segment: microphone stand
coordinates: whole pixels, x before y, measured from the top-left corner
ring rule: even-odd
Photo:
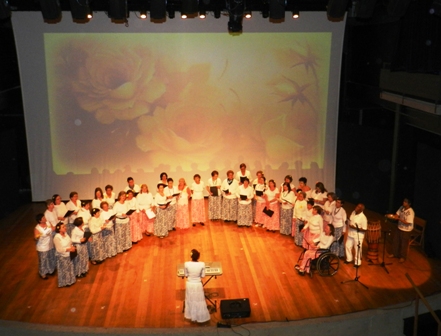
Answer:
[[[386,241],[386,234],[390,234],[391,231],[389,230],[384,230],[383,233],[383,244],[382,263],[378,264],[374,264],[371,260],[369,266],[379,266],[383,267],[385,271],[389,274],[390,274],[386,266],[386,265],[390,265],[393,263],[385,263],[385,259]]]
[[[367,289],[369,289],[366,285],[359,281],[360,276],[358,275],[358,271],[359,267],[356,267],[356,274],[354,279],[352,280],[350,280],[342,281],[341,284],[345,284],[351,282],[357,282]],[[358,242],[357,247],[357,252],[356,257],[354,263],[360,258],[358,258],[360,255],[361,243],[359,237],[359,229],[357,224],[355,222],[355,225],[357,229],[357,238]]]

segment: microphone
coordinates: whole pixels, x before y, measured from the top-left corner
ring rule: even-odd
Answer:
[[[358,233],[360,230],[358,226],[357,223],[354,223],[356,227]]]

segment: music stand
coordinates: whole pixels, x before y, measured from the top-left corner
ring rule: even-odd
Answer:
[[[366,285],[359,281],[360,276],[358,275],[358,271],[359,267],[356,267],[356,274],[354,279],[352,280],[350,280],[342,281],[341,284],[344,284],[352,282],[357,282],[367,289],[369,289]],[[355,261],[359,259],[358,256],[360,255],[361,243],[359,237],[359,230],[357,225],[357,239],[358,237],[357,252],[354,262],[355,265]]]
[[[382,230],[383,236],[383,250],[382,263],[376,264],[374,264],[371,260],[369,266],[379,266],[383,267],[385,271],[389,274],[390,274],[386,266],[389,265],[393,264],[391,263],[385,263],[385,259],[386,243],[386,234],[390,234],[391,232],[391,230]]]

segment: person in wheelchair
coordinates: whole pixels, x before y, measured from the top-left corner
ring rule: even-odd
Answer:
[[[311,261],[319,257],[322,253],[327,252],[334,240],[334,236],[335,230],[333,224],[328,224],[324,230],[319,237],[307,242],[309,247],[303,252],[303,258],[301,261],[300,265],[296,265],[295,267],[300,275],[303,275],[310,272],[310,265]]]

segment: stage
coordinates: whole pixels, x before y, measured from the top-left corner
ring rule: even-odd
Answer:
[[[363,251],[363,263],[359,270],[360,280],[368,289],[354,282],[341,285],[342,281],[354,279],[355,269],[352,264],[345,265],[341,260],[337,274],[332,277],[321,277],[316,273],[313,278],[299,276],[293,268],[301,251],[293,242],[293,238],[255,227],[248,228],[221,221],[206,222],[205,226],[198,225],[187,230],[172,231],[167,238],[145,237],[126,252],[109,259],[99,265],[91,265],[88,275],[70,287],[58,288],[56,275],[45,281],[40,279],[38,273],[38,262],[33,238],[34,216],[45,209],[43,203],[32,203],[22,207],[0,222],[2,248],[0,254],[1,269],[0,320],[73,327],[112,328],[188,328],[198,326],[186,320],[182,311],[185,289],[185,280],[176,276],[176,265],[190,259],[190,249],[195,248],[201,251],[201,261],[218,261],[222,263],[223,275],[211,280],[205,288],[210,298],[217,301],[217,312],[212,312],[211,321],[199,327],[214,327],[222,320],[219,305],[222,299],[250,298],[251,317],[234,319],[235,325],[255,323],[296,321],[314,318],[323,318],[370,310],[410,302],[416,295],[404,273],[409,274],[426,297],[441,291],[441,261],[426,258],[420,249],[412,247],[407,261],[401,265],[397,259],[385,258],[393,264],[388,266],[389,274],[381,267],[368,265],[366,258],[367,246]],[[366,211],[367,219],[385,219],[382,215]],[[351,212],[353,207],[348,206],[346,210]]]

